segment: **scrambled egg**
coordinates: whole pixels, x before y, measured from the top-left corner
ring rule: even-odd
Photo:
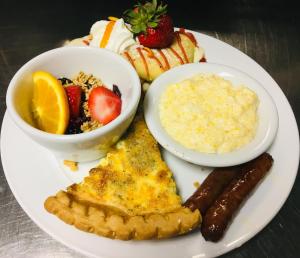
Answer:
[[[255,136],[257,125],[257,110],[259,102],[257,95],[251,90],[243,86],[234,87],[231,82],[224,79],[216,75],[209,75],[199,74],[191,78],[175,84],[169,85],[161,97],[159,107],[159,113],[161,122],[168,134],[185,147],[201,152],[210,153],[223,153],[230,152],[243,146],[250,142]]]

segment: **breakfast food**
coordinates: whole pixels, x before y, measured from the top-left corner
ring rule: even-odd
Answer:
[[[151,81],[170,68],[187,63],[198,62],[206,62],[203,48],[198,43],[193,34],[182,29],[175,31],[171,17],[167,13],[167,5],[157,4],[157,1],[153,1],[135,5],[133,9],[124,12],[124,18],[109,17],[109,21],[105,20],[98,21],[91,26],[90,35],[81,38],[66,42],[65,45],[70,46],[85,46],[105,48],[120,54],[130,62],[136,70],[140,78],[144,81]]]
[[[198,209],[201,214],[205,214],[207,210],[213,203],[217,198],[223,191],[228,184],[237,176],[239,168],[238,165],[234,167],[216,168],[208,175],[202,183],[200,187],[196,190],[192,196],[191,196],[185,201],[184,206],[188,207],[191,211]]]
[[[163,5],[162,3],[158,5],[156,0],[152,0],[152,2],[147,2],[144,4],[139,3],[135,5],[133,9],[130,9],[124,12],[125,16],[125,21],[131,25],[130,30],[136,35],[138,40],[143,46],[151,48],[164,48],[169,46],[173,42],[174,34],[174,30],[172,18],[167,14],[167,5]]]
[[[59,134],[76,134],[93,130],[107,124],[120,115],[122,106],[121,93],[118,87],[114,84],[112,90],[108,89],[100,80],[92,75],[81,72],[74,77],[74,79],[62,78],[57,79],[49,73],[42,71],[37,71],[33,76],[35,85],[34,89],[32,111],[33,109],[33,117],[36,122],[37,128],[47,132]],[[57,103],[55,106],[51,103]]]
[[[233,216],[243,202],[260,181],[265,176],[272,166],[273,162],[272,156],[267,153],[264,153],[257,158],[238,167],[238,174],[229,184],[210,207],[203,216],[203,220],[201,230],[203,237],[207,240],[215,242],[219,241],[225,233],[225,231]]]
[[[121,112],[122,103],[120,89],[114,84],[112,90],[108,89],[102,82],[101,80],[90,74],[86,74],[81,71],[72,80],[65,78],[60,79],[67,93],[68,97],[71,114],[69,125],[65,134],[70,134],[86,132],[90,131],[105,125],[115,119]]]
[[[57,79],[50,74],[46,72],[42,71],[38,71],[33,74],[33,84],[34,82],[32,105],[31,104],[32,115],[34,126],[42,130],[50,133],[59,134],[63,134],[68,126],[69,117],[69,113],[68,100],[64,89]]]
[[[148,81],[152,81],[164,72],[176,66],[185,64],[186,63],[198,62],[202,59],[204,54],[202,49],[197,46],[197,43],[192,34],[185,31],[185,30],[181,30],[174,33],[174,39],[172,43],[169,47],[161,49],[152,49],[142,46],[137,45],[131,47],[122,54],[134,67],[138,73],[141,79]]]
[[[120,96],[119,96],[112,91],[103,86],[99,86],[91,90],[91,91],[89,95],[88,104],[89,111],[92,118],[99,123],[103,125],[107,124],[113,120],[121,113],[121,109],[122,103]]]
[[[257,121],[257,109],[259,102],[255,93],[244,86],[235,87],[230,81],[226,80],[219,76],[207,74],[199,74],[181,82],[169,85],[160,97],[159,108],[159,115],[161,123],[168,134],[178,142],[187,148],[201,152],[208,153],[224,153],[233,151],[249,143],[254,137],[256,133]]]
[[[134,41],[133,35],[127,28],[125,24],[123,19],[117,19],[111,18],[110,22],[105,20],[97,21],[91,28],[90,35],[90,39],[89,46],[96,47],[105,48],[120,54],[126,49],[131,46],[136,44],[135,39]]]
[[[78,162],[76,162],[68,160],[64,160],[63,163],[63,164],[67,167],[72,171],[77,171],[78,169]]]
[[[203,215],[204,219],[201,231],[205,239],[215,242],[221,239],[234,214],[244,200],[272,166],[273,158],[266,153],[252,161],[238,166],[215,169],[204,181],[193,195],[183,204],[177,192],[176,185],[170,170],[162,159],[158,144],[149,132],[141,114],[138,114],[125,135],[109,151],[96,168],[91,169],[89,174],[82,182],[71,185],[65,191],[61,190],[54,196],[48,197],[44,204],[46,210],[67,223],[73,225],[78,229],[113,239],[130,240],[158,239],[167,238],[187,233],[201,226]],[[258,100],[256,94],[244,86],[236,87],[219,76],[199,74],[187,80],[169,86],[160,99],[159,115],[165,130],[176,140],[188,148],[207,153],[223,153],[235,150],[250,142],[256,133]],[[154,1],[138,4],[131,10],[125,11],[125,20],[112,17],[107,21],[98,21],[92,26],[90,35],[68,42],[68,45],[78,45],[105,48],[115,52],[127,59],[136,70],[141,79],[149,83],[170,68],[187,63],[205,61],[204,52],[192,34],[182,29],[175,31],[171,17],[166,14],[166,6]],[[65,78],[60,79],[65,90],[65,98],[68,102],[70,120],[66,133],[77,133],[88,131],[111,122],[120,114],[122,103],[120,90],[115,84],[111,90],[103,86],[101,81],[91,75],[81,73],[73,80]],[[64,161],[72,169],[76,169],[73,163]]]
[[[46,210],[54,214],[67,223],[72,224],[82,230],[108,237],[126,240],[131,239],[141,239],[164,238],[186,233],[197,227],[201,222],[201,216],[198,210],[192,211],[188,208],[182,206],[180,197],[176,194],[176,185],[172,178],[171,172],[161,158],[157,143],[149,132],[143,119],[139,115],[131,126],[127,135],[107,154],[106,158],[102,159],[98,167],[91,170],[89,175],[82,183],[71,185],[66,192],[61,191],[55,196],[48,198],[45,203]]]

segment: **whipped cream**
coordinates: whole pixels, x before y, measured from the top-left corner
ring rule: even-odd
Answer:
[[[133,33],[128,30],[123,19],[118,19],[114,24],[112,28],[112,30],[108,38],[107,45],[106,43],[105,48],[113,51],[119,54],[120,54],[127,48],[138,43],[133,39]],[[91,28],[90,33],[92,35],[92,39],[90,42],[90,46],[95,47],[100,47],[100,45],[102,41],[105,34],[106,28],[110,21],[104,20],[100,20],[93,24]]]

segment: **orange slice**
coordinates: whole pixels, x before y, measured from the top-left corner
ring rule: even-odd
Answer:
[[[67,96],[63,87],[59,80],[49,73],[44,71],[38,71],[33,74],[34,85],[32,106],[33,116],[34,119],[38,128],[39,129],[50,133],[59,134],[64,134],[65,131],[68,125],[69,117],[69,109]]]
[[[111,33],[115,24],[115,21],[109,21],[107,25],[102,39],[100,43],[100,48],[105,48],[108,43]]]

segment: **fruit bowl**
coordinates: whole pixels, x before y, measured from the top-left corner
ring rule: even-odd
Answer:
[[[109,147],[117,141],[125,131],[130,124],[136,112],[140,97],[141,91],[140,81],[136,72],[128,62],[120,56],[108,50],[103,49],[76,47],[62,47],[45,52],[34,58],[22,66],[13,77],[9,85],[6,97],[6,103],[9,114],[15,123],[25,134],[36,142],[52,151],[58,158],[80,162],[90,161],[95,160],[105,155]],[[121,114],[115,119],[106,125],[89,132],[79,134],[67,135],[61,135],[48,133],[35,128],[32,117],[31,106],[33,95],[33,83],[32,74],[38,70],[42,70],[47,71],[57,78],[64,77],[71,77],[82,71],[98,77],[107,85],[117,84],[122,93],[122,107]]]

